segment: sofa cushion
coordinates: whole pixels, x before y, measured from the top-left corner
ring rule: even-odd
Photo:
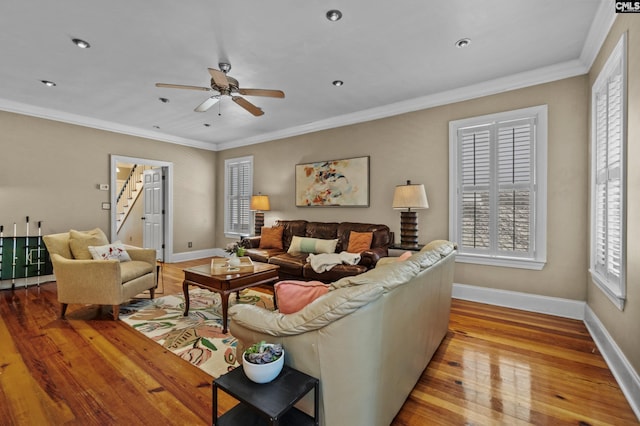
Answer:
[[[303,277],[303,268],[309,253],[283,253],[268,259],[270,264],[278,265],[280,268],[278,272],[281,276],[286,276]]]
[[[329,291],[326,295],[315,300],[296,313],[290,314],[285,314],[269,311],[255,305],[237,304],[229,308],[229,315],[240,325],[273,336],[281,336],[294,335],[324,327],[356,311],[360,308],[376,300],[384,293],[384,289],[376,286],[358,286],[343,288],[333,291]]]
[[[262,227],[259,248],[262,249],[266,249],[270,248],[277,249],[283,249],[283,242],[282,240],[284,228],[281,225],[280,226],[270,228],[266,227]]]
[[[287,251],[291,243],[293,236],[305,236],[306,226],[308,222],[305,220],[278,220],[274,225],[274,227],[279,226],[283,226],[283,250]]]
[[[88,248],[90,246],[99,246],[108,245],[109,241],[103,231],[99,228],[88,231],[84,231],[70,230],[69,235],[69,244],[72,255],[75,259],[90,260],[93,258]]]
[[[336,247],[337,241],[336,239],[330,240],[294,236],[292,239],[291,244],[287,252],[290,253],[334,253]]]
[[[363,232],[351,231],[349,236],[349,240],[348,247],[346,251],[350,253],[360,253],[370,248],[373,237],[373,232]]]
[[[299,311],[314,300],[328,292],[328,286],[319,281],[308,281],[287,280],[276,283],[274,286],[275,295],[279,311],[284,314],[290,314]]]
[[[153,272],[154,266],[146,261],[135,261],[125,262],[120,264],[122,282],[123,284],[127,282]]]
[[[386,257],[382,258],[376,263],[376,267],[389,263],[392,263],[405,261],[409,259],[414,253],[411,251],[405,251],[402,255],[395,257]]]
[[[424,246],[421,250],[422,252],[433,251],[438,252],[441,256],[445,256],[455,250],[455,245],[453,242],[446,240],[433,240]]]
[[[307,280],[314,280],[321,281],[325,283],[331,283],[344,277],[357,275],[367,271],[367,267],[359,264],[354,265],[344,264],[336,265],[329,270],[324,272],[316,272],[310,263],[306,263],[303,268],[303,278]]]
[[[69,232],[46,235],[43,238],[48,251],[51,254],[58,254],[67,259],[73,259],[69,244]]]
[[[93,260],[109,260],[114,259],[118,260],[122,262],[131,261],[131,259],[125,248],[124,244],[120,241],[114,242],[116,243],[99,246],[88,246],[88,249],[92,256]]]
[[[399,285],[406,283],[421,271],[419,266],[416,262],[407,261],[403,262],[395,262],[382,265],[359,275],[345,277],[331,284],[330,289],[334,289],[352,286],[367,285],[373,285],[382,287],[387,291]]]
[[[412,255],[410,259],[419,265],[421,269],[425,269],[429,267],[437,262],[441,259],[441,255],[432,249],[428,251],[421,251]]]

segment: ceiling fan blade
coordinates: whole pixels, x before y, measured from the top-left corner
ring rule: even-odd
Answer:
[[[199,112],[204,112],[206,111],[214,105],[220,100],[220,96],[213,96],[207,99],[195,108],[194,111]]]
[[[264,113],[261,109],[245,99],[241,97],[237,96],[232,96],[232,100],[236,103],[255,116],[260,116],[264,114]]]
[[[225,88],[229,87],[229,84],[226,76],[224,72],[215,69],[209,68],[208,70],[210,74],[216,85]]]
[[[250,89],[240,88],[238,90],[240,94],[251,96],[258,96],[278,98],[284,98],[285,96],[284,92],[280,90],[256,89]]]
[[[207,91],[211,91],[211,88],[197,86],[183,85],[172,84],[156,83],[156,87],[167,88],[185,89],[194,90]]]

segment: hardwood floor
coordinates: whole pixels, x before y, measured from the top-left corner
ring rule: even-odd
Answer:
[[[69,305],[66,320],[60,320],[55,282],[40,286],[0,292],[0,425],[22,425],[211,424],[211,377],[172,354],[123,323],[112,321],[108,307]],[[611,425],[639,424],[582,322],[458,300],[453,300],[449,333],[394,421],[392,425],[492,425],[496,424]],[[182,268],[210,262],[203,260],[163,265],[158,293],[169,294],[181,291]],[[236,404],[232,398],[219,392],[220,411],[224,412]]]

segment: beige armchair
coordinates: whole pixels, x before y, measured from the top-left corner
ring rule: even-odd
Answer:
[[[72,230],[68,232],[43,236],[44,241],[51,258],[57,283],[58,300],[61,304],[61,318],[64,318],[69,303],[86,304],[113,305],[113,320],[119,319],[119,305],[148,289],[152,300],[157,282],[156,252],[152,249],[144,249],[127,246],[126,253],[131,260],[121,261],[117,259],[102,260],[94,260],[88,246],[103,247],[109,244],[106,235],[97,227],[93,230],[84,232]]]

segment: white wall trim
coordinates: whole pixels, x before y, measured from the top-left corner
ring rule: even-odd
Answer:
[[[640,378],[602,323],[588,305],[585,308],[585,317],[584,321],[587,328],[612,373],[635,414],[640,421]]]
[[[165,263],[173,263],[194,260],[215,256],[224,257],[230,255],[223,250],[225,249],[217,248],[212,248],[210,249],[206,249],[186,252],[178,253],[173,253],[171,260]]]
[[[454,283],[452,296],[457,299],[466,300],[511,308],[568,318],[573,319],[584,320],[584,315],[586,303],[582,301],[531,294],[497,289],[487,288],[470,285]]]

